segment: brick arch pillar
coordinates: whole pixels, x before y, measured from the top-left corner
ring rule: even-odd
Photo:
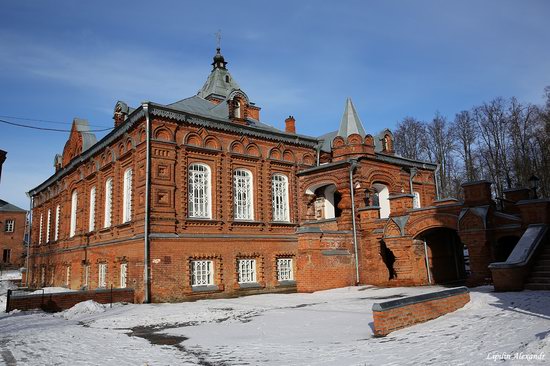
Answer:
[[[491,275],[490,271],[488,267],[492,260],[490,244],[490,239],[487,230],[477,230],[475,231],[459,231],[458,234],[463,244],[467,247],[469,255],[470,267],[471,274],[467,279],[467,284],[470,286],[484,284],[490,281]]]

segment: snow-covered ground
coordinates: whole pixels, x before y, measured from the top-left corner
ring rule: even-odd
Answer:
[[[338,289],[307,294],[266,294],[232,299],[210,300],[176,304],[124,305],[102,305],[89,301],[57,314],[49,314],[38,311],[0,314],[0,361],[8,365],[211,365],[420,365],[487,365],[500,363],[499,358],[514,358],[515,354],[544,356],[543,360],[509,360],[510,364],[533,365],[549,364],[550,356],[550,292],[492,293],[490,286],[471,289],[471,302],[462,309],[429,322],[397,331],[384,338],[374,338],[372,330],[372,303],[441,289],[437,287],[405,288],[379,288],[364,286]]]

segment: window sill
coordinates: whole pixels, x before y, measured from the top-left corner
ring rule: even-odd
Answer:
[[[273,226],[297,226],[297,224],[289,221],[272,221],[269,223]]]
[[[219,287],[215,285],[203,285],[199,286],[192,286],[192,291],[195,292],[210,292],[219,291]]]
[[[255,282],[253,283],[239,283],[239,288],[241,289],[262,288],[262,285],[259,283]]]

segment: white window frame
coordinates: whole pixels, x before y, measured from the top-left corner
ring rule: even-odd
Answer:
[[[72,193],[71,198],[71,206],[70,227],[70,232],[69,237],[71,237],[75,236],[76,232],[77,215],[78,201],[78,195],[76,190],[75,189]]]
[[[106,288],[107,286],[106,278],[107,274],[107,263],[99,263],[98,268],[98,287],[101,288]]]
[[[89,284],[90,266],[91,265],[87,264],[84,267],[84,276],[83,287],[84,287],[88,288]]]
[[[91,232],[95,230],[95,214],[96,194],[96,188],[95,186],[90,189],[89,215],[89,224],[88,231]]]
[[[189,165],[188,172],[188,217],[193,218],[197,218],[212,219],[211,201],[212,203],[211,194],[211,169],[207,164],[199,163],[193,163]]]
[[[60,221],[59,223],[60,217],[60,205],[57,205],[56,207],[55,220],[56,220],[54,232],[54,241],[57,241],[59,237],[59,231]]]
[[[283,174],[274,174],[272,177],[272,205],[273,221],[278,222],[290,222],[289,207],[289,192],[288,177]]]
[[[70,287],[71,269],[71,266],[66,266],[66,274],[65,285],[68,287]]]
[[[111,227],[112,223],[112,198],[113,184],[113,180],[112,178],[108,178],[105,183],[105,195],[104,218],[104,228],[108,228]]]
[[[211,260],[192,260],[191,263],[191,284],[193,287],[200,286],[214,286],[214,262]]]
[[[294,281],[293,259],[294,258],[290,258],[286,257],[284,258],[277,258],[277,280],[280,281]]]
[[[13,219],[7,219],[5,225],[5,232],[10,232],[8,233],[14,232],[15,224],[15,220]]]
[[[51,216],[51,209],[48,209],[47,213],[46,228],[46,237],[45,241],[46,243],[50,242],[50,234]]]
[[[39,245],[42,244],[42,240],[43,226],[43,213],[40,214],[39,227],[39,234],[38,243]]]
[[[120,288],[125,288],[127,287],[128,269],[128,264],[126,263],[121,263],[120,266]]]
[[[133,175],[131,167],[124,172],[123,185],[123,210],[122,221],[123,223],[130,222],[132,218],[132,179]]]
[[[414,209],[421,208],[421,204],[420,193],[416,191],[414,191],[413,194],[414,195],[413,200],[413,207]]]
[[[251,171],[244,169],[236,169],[233,174],[234,202],[234,216],[235,220],[254,220],[254,217],[253,176]]]
[[[248,259],[238,259],[238,283],[242,284],[247,283],[257,283],[256,259],[246,258]]]

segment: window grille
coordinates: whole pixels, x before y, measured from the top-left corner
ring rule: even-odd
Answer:
[[[126,288],[127,286],[127,263],[122,263],[120,266],[120,288]]]
[[[234,218],[244,220],[253,220],[253,203],[252,180],[252,174],[248,171],[239,169],[234,172]]]
[[[11,219],[7,219],[5,225],[5,232],[14,232],[15,220]]]
[[[253,283],[257,282],[256,271],[256,259],[242,259],[238,261],[239,274],[238,278],[240,283]]]
[[[293,275],[293,262],[292,258],[278,258],[277,261],[277,273],[278,281],[289,281],[294,280]]]
[[[96,192],[96,188],[92,187],[90,191],[90,195],[89,214],[89,231],[91,232],[95,230],[95,210]]]
[[[198,218],[211,218],[210,197],[210,171],[207,165],[201,164],[192,164],[189,166],[188,185],[188,194],[189,206],[188,211],[189,217]]]
[[[50,240],[50,233],[51,215],[51,211],[49,208],[47,213],[46,230],[46,237],[45,241],[47,244]]]
[[[285,175],[277,174],[272,177],[272,199],[273,217],[273,221],[282,221],[289,222],[289,211],[288,188],[288,179]]]
[[[99,272],[98,287],[106,287],[106,278],[107,264],[105,263],[100,263],[98,269],[99,269],[98,274]]]
[[[59,231],[60,221],[59,223],[60,217],[60,205],[57,205],[56,208],[55,221],[56,221],[55,225],[54,236],[54,241],[57,241],[59,236]]]
[[[192,266],[192,286],[206,286],[214,284],[213,279],[213,261],[209,260],[197,260],[191,262]]]
[[[76,230],[77,210],[77,192],[73,191],[72,196],[71,203],[71,207],[70,228],[70,235],[68,236],[72,237],[76,234]]]
[[[105,188],[105,208],[104,223],[104,227],[107,228],[111,226],[112,218],[112,178],[110,178],[106,181]]]
[[[123,189],[123,223],[131,221],[132,209],[132,169],[127,169],[124,174]]]

